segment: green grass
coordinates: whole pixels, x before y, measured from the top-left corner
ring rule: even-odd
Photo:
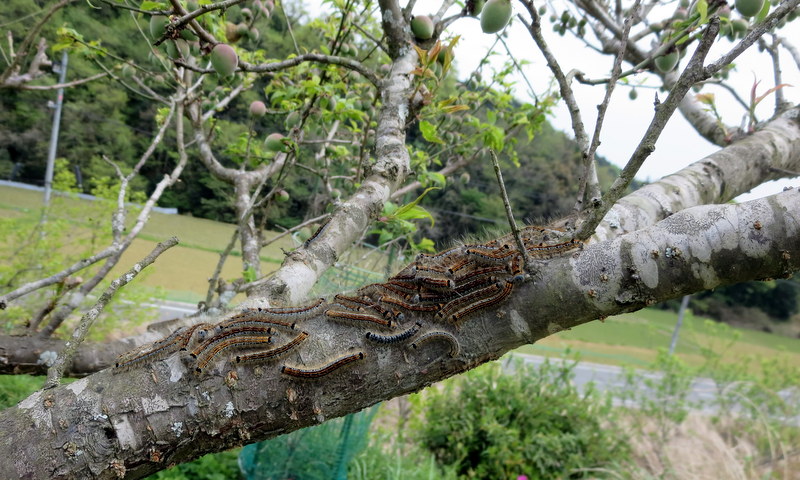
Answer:
[[[166,299],[191,303],[205,299],[208,286],[207,280],[211,275],[218,261],[220,253],[226,248],[235,230],[234,225],[189,216],[165,214],[154,212],[138,237],[123,255],[120,261],[110,274],[112,278],[126,272],[131,265],[149,253],[159,242],[176,235],[181,243],[165,253],[149,269],[149,274],[139,281],[141,285],[163,289]],[[369,263],[361,268],[351,267],[334,269],[319,282],[318,289],[321,293],[326,294],[354,288],[363,284],[383,279],[382,275],[373,272],[383,272],[386,258],[382,255],[374,255],[368,259]],[[42,192],[0,186],[0,216],[10,217],[38,212],[42,205]],[[288,235],[262,249],[260,256],[262,273],[266,274],[277,269],[284,259],[284,252],[293,250],[298,244]],[[242,276],[240,250],[234,248],[227,260],[222,272],[222,279],[231,280]],[[339,260],[345,266],[362,258],[368,250],[352,249]],[[90,201],[77,198],[59,198],[65,209],[78,209]],[[266,239],[276,236],[281,232],[267,231],[263,233]],[[131,209],[128,222],[131,226],[137,213]]]
[[[651,309],[645,309],[637,312],[607,318],[604,322],[594,321],[548,337],[532,345],[521,347],[518,352],[550,356],[566,357],[569,351],[579,351],[583,360],[609,364],[646,366],[651,363],[659,349],[668,348],[677,317],[675,312]],[[691,365],[700,365],[703,361],[702,352],[705,347],[718,352],[725,350],[724,360],[732,362],[740,361],[749,355],[762,356],[777,356],[785,353],[791,364],[800,367],[800,340],[757,331],[729,328],[687,312],[675,352]],[[734,335],[739,335],[739,339],[734,339]]]

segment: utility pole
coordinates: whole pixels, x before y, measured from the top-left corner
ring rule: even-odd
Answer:
[[[671,355],[674,353],[677,343],[679,332],[681,328],[685,314],[686,310],[688,306],[691,295],[685,295],[682,299],[678,314],[678,319],[674,330],[672,336],[669,348],[669,354]]]
[[[60,87],[57,91],[57,96],[54,113],[47,162],[44,189],[44,209],[45,213],[49,206],[51,194],[54,171],[54,162],[56,155],[64,93],[64,88]],[[67,50],[62,50],[62,57],[58,72],[59,74],[59,84],[64,84],[66,81],[66,76],[68,60]]]

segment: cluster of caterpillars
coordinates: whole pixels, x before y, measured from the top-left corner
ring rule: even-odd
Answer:
[[[234,363],[272,363],[295,351],[311,334],[301,326],[312,318],[323,317],[328,321],[349,324],[362,339],[362,350],[337,356],[323,366],[304,368],[283,364],[280,369],[283,374],[304,378],[319,378],[366,357],[365,351],[404,344],[413,349],[419,348],[424,342],[437,341],[447,343],[450,357],[459,356],[460,346],[456,336],[463,322],[475,313],[504,301],[512,292],[514,287],[525,279],[523,257],[511,234],[482,244],[462,245],[432,255],[420,254],[415,261],[385,282],[365,286],[348,295],[338,294],[329,300],[321,299],[304,306],[288,308],[264,308],[246,309],[232,315],[215,325],[205,323],[177,330],[162,340],[122,355],[115,366],[116,371],[139,366],[178,352],[191,364],[197,373],[204,373],[214,361],[225,358]],[[574,240],[563,242],[556,241],[565,233],[540,227],[528,226],[521,230],[521,238],[528,255],[534,259],[545,259],[564,255],[582,247],[582,243]]]

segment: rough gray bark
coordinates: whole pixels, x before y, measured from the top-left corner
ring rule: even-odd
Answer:
[[[509,350],[567,328],[610,315],[637,310],[655,302],[738,281],[789,275],[800,268],[800,191],[795,189],[740,205],[718,205],[694,207],[675,214],[649,228],[586,246],[583,250],[544,262],[534,281],[517,286],[507,300],[467,319],[456,331],[461,353],[451,358],[447,344],[430,342],[415,351],[402,344],[380,345],[366,341],[363,328],[330,322],[318,317],[302,322],[300,327],[312,335],[295,353],[278,362],[239,366],[222,359],[205,375],[191,374],[177,354],[116,376],[108,369],[65,386],[35,393],[18,405],[0,413],[0,445],[9,460],[0,465],[0,478],[140,478],[174,463],[188,461],[203,454],[261,440],[359,410],[380,401],[416,390],[496,358]],[[319,365],[344,353],[363,351],[366,358],[321,379],[297,378],[280,374],[280,364]],[[419,316],[422,323],[434,322],[432,317]]]

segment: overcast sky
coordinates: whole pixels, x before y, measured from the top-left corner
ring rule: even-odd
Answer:
[[[617,87],[606,115],[598,152],[618,166],[623,166],[633,151],[652,118],[654,93],[658,90],[650,88],[637,88],[638,97],[634,102],[628,99],[628,87]],[[676,111],[657,143],[655,152],[646,160],[637,178],[645,180],[657,180],[719,149],[704,140],[690,127],[680,114]],[[581,70],[590,78],[608,77],[613,58],[598,54],[568,33],[562,38],[554,32],[546,18],[542,25],[545,36],[565,72],[575,69]],[[477,19],[465,18],[454,23],[447,30],[447,34],[462,35],[454,55],[462,79],[475,69],[488,48],[494,43],[495,35],[483,34]],[[552,77],[545,61],[522,24],[516,19],[506,30],[506,42],[518,58],[530,62],[521,68],[538,94],[545,91]],[[741,97],[747,100],[754,78],[760,80],[759,92],[763,92],[774,85],[771,62],[768,55],[751,48],[736,61],[738,71],[731,74],[731,82]],[[588,87],[572,82],[587,130],[591,136],[596,120],[596,105],[600,104],[605,93],[604,87]],[[800,71],[784,50],[781,54],[783,81],[796,87],[783,89],[786,98],[796,104],[800,102]],[[719,110],[727,124],[740,124],[745,112],[721,87],[703,90],[715,93]],[[800,187],[800,178],[767,183],[738,199],[744,200],[779,192],[785,186],[792,185]],[[563,102],[559,102],[550,121],[555,127],[572,135],[570,116]],[[800,18],[780,32],[793,44],[800,49]],[[723,40],[717,41],[707,58],[707,64],[732,47],[733,43]],[[770,96],[761,103],[757,112],[759,119],[769,118],[774,107],[774,96]],[[439,7],[439,2],[417,2],[414,14],[431,14]],[[516,95],[520,100],[531,101],[526,84],[519,75]],[[630,79],[633,83],[656,86],[657,80],[642,74]],[[499,67],[506,60],[505,49],[500,45],[492,63]],[[313,16],[320,11],[319,0],[307,0],[309,11]],[[514,1],[515,14],[523,9]],[[667,94],[662,92],[658,94],[663,101]],[[452,13],[458,12],[459,8],[454,6]]]

